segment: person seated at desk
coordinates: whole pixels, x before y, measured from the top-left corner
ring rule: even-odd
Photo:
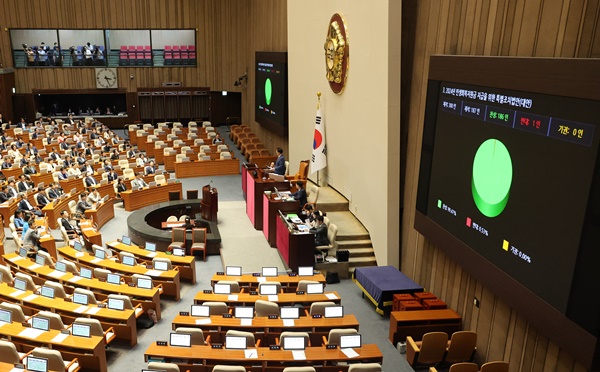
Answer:
[[[33,155],[37,155],[39,152],[37,148],[32,144],[31,143],[27,143],[26,151],[25,152],[28,157],[32,156]]]
[[[69,144],[65,141],[61,143],[60,144],[59,146],[61,150],[68,150],[70,148]]]
[[[83,165],[80,169],[83,174],[91,174],[95,173],[95,170],[92,165],[92,161],[87,161],[85,165]]]
[[[139,190],[143,188],[148,186],[148,185],[144,180],[142,177],[142,173],[140,172],[138,172],[135,179],[131,181],[131,186],[133,191],[135,189]]]
[[[8,194],[8,188],[5,184],[4,186],[2,186],[0,193],[0,203],[3,203],[7,201],[10,197]]]
[[[307,196],[306,191],[303,186],[305,186],[304,185],[303,181],[296,181],[297,191],[291,195],[295,200],[299,200],[301,208],[305,205],[307,204]]]
[[[60,170],[60,172],[57,176],[58,179],[61,180],[68,180],[68,173],[66,168],[64,167],[63,166]]]
[[[19,177],[19,182],[17,183],[18,191],[21,192],[27,192],[28,190],[33,188],[33,183],[27,179],[27,177],[23,174],[22,173]]]
[[[81,233],[81,232],[77,227],[72,225],[69,219],[69,213],[65,210],[64,210],[60,212],[61,220],[60,218],[61,225],[66,231],[70,238],[74,238],[78,237]]]
[[[58,183],[51,183],[47,193],[49,198],[53,200],[59,198],[63,193]]]
[[[70,164],[67,172],[69,176],[73,176],[78,177],[82,176],[81,170],[73,164]]]
[[[22,155],[15,144],[13,144],[10,147],[9,151],[8,149],[8,155],[12,157],[12,158],[16,160],[20,160],[22,157]]]
[[[121,197],[120,193],[126,191],[127,191],[127,187],[125,183],[124,182],[123,178],[118,178],[117,183],[117,188],[116,186],[117,192],[117,197],[121,198]]]
[[[134,149],[130,147],[128,151],[127,152],[127,158],[132,159],[136,157],[136,153]]]
[[[111,152],[110,156],[110,160],[118,160],[120,155],[119,154],[118,150],[116,149],[115,149]]]
[[[42,208],[44,207],[51,202],[46,195],[46,194],[43,187],[38,187],[38,193],[36,197],[36,200],[39,207]]]
[[[38,250],[44,251],[48,251],[42,247],[41,248],[40,241],[41,232],[42,228],[41,227],[35,228],[31,228],[27,229],[27,231],[23,233],[22,239],[22,243],[23,247],[31,247],[28,253],[28,257],[35,257]]]
[[[13,160],[12,157],[8,156],[6,156],[4,157],[4,161],[2,164],[1,168],[4,169],[8,169],[12,168],[13,164]]]
[[[115,172],[117,171],[112,170],[107,172],[107,178],[108,182],[112,182],[118,179],[119,177],[119,175]]]
[[[97,182],[93,176],[93,172],[89,172],[88,170],[87,176],[85,178],[85,183],[86,187],[94,186],[97,185]]]
[[[313,206],[310,204],[305,204],[303,208],[301,213],[305,216],[304,219],[306,224],[308,224],[312,227],[316,217],[317,216],[313,213],[315,212]]]
[[[58,153],[56,148],[53,148],[50,154],[49,153],[49,158],[59,161],[58,160],[62,158],[61,157],[59,153]]]
[[[8,193],[9,197],[11,197],[15,198],[18,196],[18,192],[16,188],[16,185],[14,180],[10,180],[8,184]]]
[[[139,153],[137,156],[136,161],[136,166],[139,167],[144,167],[147,161],[147,159],[143,153]]]
[[[316,222],[315,227],[314,227],[310,229],[310,232],[315,233],[315,245],[317,246],[328,245],[329,241],[327,235],[327,226],[325,225],[323,216],[319,216],[316,218]]]
[[[98,191],[98,190],[94,188],[91,188],[87,190],[89,193],[86,200],[88,204],[93,205],[99,203],[102,198],[102,197]]]
[[[92,143],[88,143],[87,146],[87,147],[84,152],[84,155],[87,156],[93,156],[94,152],[93,148],[92,147]]]
[[[37,170],[35,166],[31,164],[32,163],[28,160],[27,159],[26,164],[23,168],[23,173],[26,175],[37,174]]]
[[[77,214],[82,217],[85,215],[85,210],[89,210],[94,208],[94,206],[89,204],[87,201],[87,194],[83,191],[81,195],[80,194],[80,199],[76,206],[76,214]]]
[[[277,148],[277,152],[278,156],[276,160],[274,169],[274,173],[280,175],[285,175],[285,159],[283,155],[283,149],[281,148]]]
[[[214,145],[223,144],[223,140],[218,132],[215,137],[213,139],[212,144]]]
[[[79,151],[77,155],[76,160],[79,165],[79,166],[83,166],[86,162],[87,160],[84,155],[82,151]]]
[[[23,217],[23,213],[21,210],[17,209],[14,213],[14,217],[13,222],[17,231],[23,231],[29,228],[29,224],[25,220]]]
[[[43,216],[42,212],[39,208],[35,207],[28,201],[25,193],[21,193],[20,196],[20,200],[17,208],[27,213],[28,212],[34,214],[39,217]]]
[[[19,138],[15,143],[16,147],[19,149],[24,148],[26,145],[22,138]]]
[[[150,161],[149,165],[145,167],[144,172],[145,170],[145,175],[155,174],[156,172],[156,167],[154,161]]]

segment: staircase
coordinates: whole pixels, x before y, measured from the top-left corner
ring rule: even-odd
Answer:
[[[340,194],[335,190],[329,187],[320,187],[317,203],[317,209],[325,212],[330,221],[338,226],[337,245],[339,250],[347,250],[350,252],[349,261],[349,267],[351,273],[356,267],[369,266],[376,266],[377,263],[369,233],[360,222],[349,210],[349,202]]]

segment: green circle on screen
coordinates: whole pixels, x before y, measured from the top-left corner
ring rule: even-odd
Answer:
[[[512,160],[509,152],[505,145],[500,141],[496,139],[488,139],[481,144],[476,153],[473,163],[472,194],[475,203],[479,211],[484,215],[491,218],[501,215],[507,204],[511,187],[513,174]]]
[[[265,96],[266,104],[269,105],[271,104],[272,92],[272,84],[270,78],[267,78],[265,82],[265,88],[264,86],[265,92]]]

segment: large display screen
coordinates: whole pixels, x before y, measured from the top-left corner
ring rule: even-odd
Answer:
[[[287,53],[283,52],[256,52],[255,89],[255,120],[272,131],[282,134],[287,133],[288,119],[288,101],[287,78]]]
[[[598,105],[586,100],[438,81],[431,85],[437,98],[434,144],[425,214],[438,224],[561,312],[566,313],[580,241],[600,135],[593,124],[600,114]]]

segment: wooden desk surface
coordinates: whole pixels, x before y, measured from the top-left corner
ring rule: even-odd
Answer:
[[[216,159],[218,160],[202,161],[195,161],[179,163],[175,163],[174,166],[175,174],[176,178],[182,178],[204,176],[240,174],[240,166],[239,159]]]
[[[210,293],[212,294],[206,294],[201,291],[196,294],[194,301],[195,304],[200,304],[204,302],[211,301],[224,302],[230,305],[237,305],[246,303],[253,304],[257,299],[265,300],[269,300],[269,296],[251,295],[248,293],[242,293],[227,295]],[[297,304],[327,301],[331,301],[337,304],[341,304],[341,298],[336,291],[322,294],[310,294],[298,295],[294,293],[281,293],[277,295],[277,300],[271,302],[276,302],[280,305]],[[328,293],[331,297],[335,296],[335,298],[331,298],[327,297]]]
[[[85,211],[85,216],[90,219],[99,226],[97,227],[100,228],[111,219],[114,218],[114,203],[113,199],[109,197],[109,199],[98,207],[96,209],[92,209]],[[109,186],[112,188],[112,185]]]
[[[196,273],[195,256],[181,256],[169,255],[161,251],[151,252],[135,245],[127,245],[117,241],[113,242],[108,242],[107,246],[117,251],[122,251],[130,253],[134,255],[142,260],[151,262],[153,258],[165,258],[170,260],[173,265],[178,267],[182,279],[189,279],[192,283],[196,283]]]
[[[273,362],[277,364],[295,362],[291,350],[271,350],[267,347],[254,348],[257,352],[257,358],[251,359],[246,359],[244,350],[221,349],[213,349],[209,346],[202,346],[194,345],[189,348],[183,347],[159,346],[154,343],[149,346],[144,355],[146,360],[150,357],[173,359],[185,359],[189,361],[205,360],[210,364],[221,361],[248,363],[254,364],[258,362],[265,363]],[[323,347],[309,347],[304,350],[306,357],[306,361],[303,360],[299,362],[313,361],[321,363],[325,365],[329,362],[351,361],[362,361],[366,360],[381,361],[383,357],[381,352],[375,344],[367,344],[359,348],[354,349],[360,356],[350,359],[339,349],[327,349]]]
[[[154,204],[169,201],[169,192],[179,191],[182,197],[182,183],[172,183],[168,184],[134,191],[130,190],[121,192],[121,197],[123,198],[126,211],[131,211]]]
[[[16,198],[15,197],[11,203],[7,202],[0,203],[0,213],[3,217],[4,223],[4,227],[9,227],[10,221],[10,216],[13,216],[17,208],[18,204],[18,202]]]
[[[86,240],[86,248],[91,249],[91,244],[95,244],[103,247],[102,240],[102,236],[100,232],[96,230],[93,226],[93,221],[88,219],[89,220],[80,220],[80,228],[85,242]],[[113,211],[114,213],[114,206]]]
[[[463,318],[452,309],[441,309],[437,310],[426,310],[404,311],[392,311],[389,316],[399,323],[404,322],[424,322],[440,320],[459,320]]]
[[[322,283],[326,283],[326,280],[323,274],[317,274],[310,276],[299,276],[279,275],[276,277],[263,277],[261,276],[257,277],[250,274],[244,274],[240,276],[231,276],[214,274],[211,279],[211,285],[213,285],[217,282],[222,280],[227,281],[236,281],[242,285],[257,286],[261,282],[268,282],[272,281],[281,283],[282,286],[297,287],[299,281],[306,280],[316,281]]]
[[[222,316],[200,317],[176,315],[172,322],[172,329],[174,330],[178,327],[199,327],[203,329],[217,329],[222,330],[223,328],[255,331],[261,329],[265,330],[271,328],[284,329],[292,331],[296,328],[301,328],[303,329],[310,328],[314,330],[326,328],[328,329],[339,328],[352,328],[359,329],[359,322],[353,314],[348,314],[340,318],[313,318],[310,316],[302,316],[298,319],[294,319],[294,326],[284,326],[284,321],[281,319],[270,319],[267,317],[255,317],[252,321],[252,325],[241,325],[241,320],[236,318],[223,318]],[[210,323],[206,322],[210,317]]]

